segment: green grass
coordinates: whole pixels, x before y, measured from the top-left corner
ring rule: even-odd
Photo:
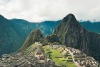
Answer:
[[[27,48],[28,49],[24,51],[24,54],[27,55],[33,55],[38,51],[41,49],[40,46],[41,45],[34,44],[32,45],[31,46]],[[33,49],[35,48],[37,48],[34,52]]]
[[[66,62],[61,60],[64,60],[61,58],[58,58],[56,57],[60,57],[60,53],[57,51],[53,49],[51,49],[49,50],[53,53],[51,53],[51,57],[57,65],[66,65]]]
[[[50,56],[55,63],[56,65],[60,66],[65,65],[67,67],[78,67],[72,62],[70,62],[66,61],[70,59],[67,58],[60,57],[63,56],[60,52],[62,50],[62,48],[58,48],[60,49],[60,51],[58,50],[53,49],[49,46],[44,46],[44,49],[46,53],[51,52],[50,55]]]

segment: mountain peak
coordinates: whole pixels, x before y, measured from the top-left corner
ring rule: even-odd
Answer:
[[[9,20],[7,19],[3,16],[0,14],[0,23],[5,23]]]
[[[21,47],[21,51],[25,50],[27,48],[31,45],[36,42],[40,42],[41,40],[42,38],[43,40],[43,36],[40,30],[38,29],[36,29],[32,31],[27,38],[24,43],[22,49]]]
[[[60,37],[62,34],[62,32],[69,31],[71,30],[69,29],[73,29],[71,31],[73,30],[74,32],[74,29],[78,29],[82,28],[78,21],[76,19],[74,15],[72,14],[68,14],[67,16],[63,18],[60,24],[56,29],[54,32],[54,33],[59,35]]]
[[[42,32],[38,29],[36,29],[32,32],[40,33]]]
[[[5,17],[0,14],[0,19],[4,19]]]
[[[61,20],[64,22],[70,21],[68,22],[73,21],[77,21],[74,15],[75,14],[69,14]]]

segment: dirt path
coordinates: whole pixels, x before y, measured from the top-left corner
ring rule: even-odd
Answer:
[[[66,52],[67,51],[71,54],[73,61],[77,67],[82,67],[76,62],[75,61],[74,56],[72,52],[66,48]]]

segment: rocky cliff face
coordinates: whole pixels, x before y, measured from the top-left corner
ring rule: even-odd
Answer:
[[[100,35],[95,33],[90,32],[83,28],[80,24],[76,19],[74,15],[72,14],[70,14],[63,18],[62,21],[59,26],[58,26],[54,32],[55,35],[56,33],[59,38],[59,41],[63,44],[69,47],[71,47],[79,49],[82,51],[83,51],[89,55],[93,56],[96,60],[100,61],[100,57],[99,59],[100,55],[100,51],[99,53],[100,49]]]
[[[41,42],[43,38],[43,36],[40,30],[38,29],[36,29],[32,31],[27,38],[24,43],[21,49],[20,50],[22,51],[29,47],[31,45],[35,43],[36,42]]]
[[[62,44],[67,44],[67,46],[76,47],[74,48],[79,48],[79,46],[81,50],[82,49],[82,45],[85,44],[89,43],[87,41],[88,37],[88,33],[90,33],[84,29],[79,23],[76,19],[74,15],[72,14],[70,14],[65,17],[64,18],[61,23],[58,27],[54,32],[54,33],[58,35],[59,39]],[[86,48],[86,46],[83,47]]]

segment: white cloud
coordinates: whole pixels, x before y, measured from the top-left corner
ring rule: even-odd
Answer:
[[[100,21],[100,4],[99,6],[100,0],[0,0],[0,14],[1,14],[9,19],[14,18],[27,19],[25,20],[36,22],[48,20],[57,20],[61,19],[68,14],[71,13],[75,14],[76,18],[79,20],[94,20],[94,19],[98,21]]]

